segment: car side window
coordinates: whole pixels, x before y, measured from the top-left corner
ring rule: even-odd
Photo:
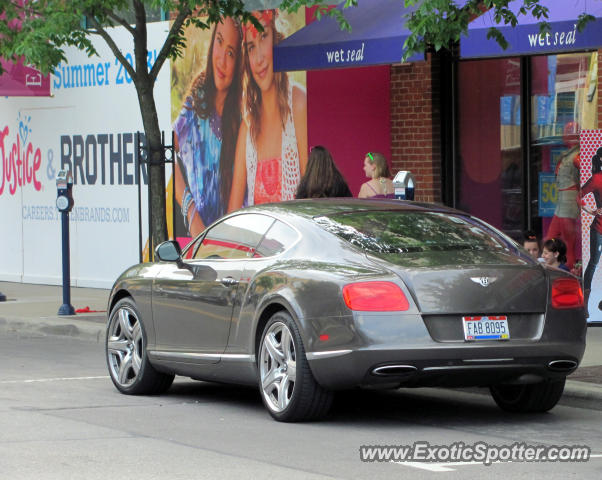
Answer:
[[[285,224],[277,220],[276,220],[272,226],[258,245],[253,258],[265,257],[269,257],[280,253],[290,246],[297,240],[298,236],[297,232],[292,228]]]
[[[264,215],[248,213],[250,214],[242,214],[227,218],[210,229],[202,238],[194,253],[194,259],[226,259],[249,258],[253,256],[257,245],[273,223],[274,219]]]

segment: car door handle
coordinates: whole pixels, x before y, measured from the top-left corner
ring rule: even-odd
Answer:
[[[226,286],[233,286],[238,284],[240,282],[231,277],[225,277],[220,280],[221,283]]]

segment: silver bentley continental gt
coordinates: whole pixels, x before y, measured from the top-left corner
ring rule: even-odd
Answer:
[[[199,380],[256,385],[267,409],[274,419],[287,422],[317,419],[327,414],[336,390],[364,387],[378,388],[487,386],[500,408],[514,412],[544,412],[554,407],[563,393],[566,376],[576,369],[584,353],[586,328],[582,286],[576,276],[539,264],[509,237],[471,215],[440,206],[392,200],[314,199],[253,206],[231,214],[214,223],[182,250],[175,241],[164,242],[155,249],[156,261],[130,267],[116,281],[109,298],[106,357],[112,382],[124,394],[156,394],[168,390],[176,374]]]

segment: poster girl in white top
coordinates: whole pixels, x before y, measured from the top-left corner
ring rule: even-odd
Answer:
[[[299,182],[307,163],[307,114],[306,95],[303,88],[290,82],[285,72],[273,72],[273,48],[283,37],[276,29],[276,10],[266,10],[253,13],[265,29],[261,33],[250,23],[243,27],[243,44],[246,81],[246,121],[241,124],[238,137],[231,194],[227,211],[232,211],[246,205],[293,199]]]

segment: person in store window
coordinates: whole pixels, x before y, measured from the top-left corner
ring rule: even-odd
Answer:
[[[560,238],[553,238],[546,240],[543,244],[542,253],[542,257],[544,260],[546,265],[568,271],[570,270],[566,264],[567,259],[566,254],[567,249],[565,243]]]
[[[530,230],[523,233],[523,246],[528,253],[536,260],[538,260],[540,255],[540,242],[535,232]]]

